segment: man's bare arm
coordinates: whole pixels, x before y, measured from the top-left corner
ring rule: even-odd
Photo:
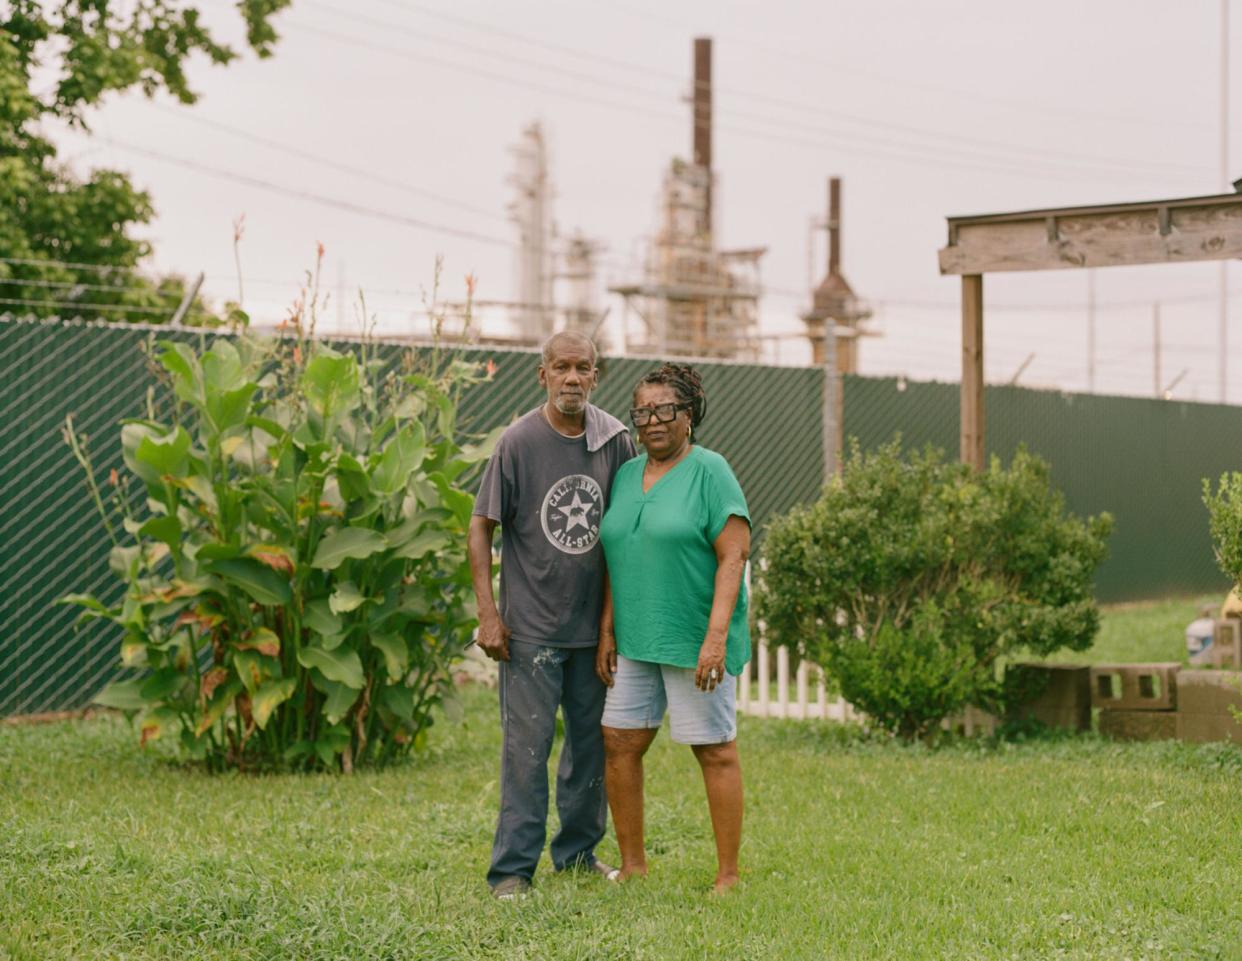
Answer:
[[[486,655],[494,660],[509,661],[509,630],[503,622],[496,606],[492,585],[492,543],[497,522],[485,516],[476,515],[471,517],[467,542],[472,581],[478,609],[479,627],[477,642]]]

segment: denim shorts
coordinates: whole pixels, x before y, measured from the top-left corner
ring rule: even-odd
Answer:
[[[613,686],[607,690],[602,726],[617,729],[658,729],[667,710],[670,720],[670,735],[674,742],[690,745],[724,744],[734,740],[737,733],[735,704],[736,678],[727,674],[712,692],[706,692],[694,687],[695,669],[631,660],[618,654]]]

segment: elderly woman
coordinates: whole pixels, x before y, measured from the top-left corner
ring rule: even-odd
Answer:
[[[744,494],[724,457],[692,442],[693,433],[703,420],[707,405],[700,377],[691,367],[668,364],[642,378],[635,391],[630,415],[646,453],[623,464],[616,475],[601,531],[609,579],[597,656],[597,672],[608,688],[602,722],[606,755],[605,784],[622,859],[621,878],[647,873],[643,828],[643,758],[668,711],[672,741],[689,745],[702,769],[719,862],[714,887],[720,893],[736,884],[743,808],[742,780],[736,743],[735,682],[750,654],[746,593],[741,580],[749,552],[750,520]]]

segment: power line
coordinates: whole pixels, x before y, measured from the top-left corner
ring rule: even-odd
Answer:
[[[414,228],[461,238],[491,245],[514,247],[513,241],[474,231],[457,228],[383,210],[309,191],[293,188],[236,171],[231,171],[109,138],[96,136],[100,141],[126,151],[214,177],[357,214]]]
[[[0,277],[0,287],[15,286],[99,291],[117,293],[139,293],[180,299],[182,295],[179,291],[160,290],[153,285],[149,287],[141,287],[93,284],[71,281],[53,281]]]
[[[1006,159],[956,159],[945,156],[944,148],[932,148],[927,145],[910,145],[910,151],[902,152],[906,145],[896,145],[896,149],[878,149],[866,146],[866,138],[863,147],[845,142],[841,138],[867,136],[830,131],[831,140],[815,140],[732,124],[720,123],[718,129],[770,143],[776,141],[819,149],[832,148],[858,154],[903,162],[1037,177],[1050,180],[1080,183],[1082,178],[1063,168],[1053,168]],[[331,42],[373,50],[420,63],[427,63],[556,96],[640,114],[643,118],[683,124],[685,119],[637,104],[603,98],[560,87],[554,87],[530,79],[483,69],[458,61],[450,60],[303,24],[292,24],[293,28],[323,37]],[[788,121],[743,114],[744,118],[770,124],[792,126]],[[1151,173],[1137,175],[1152,180],[1161,175]],[[812,128],[822,133],[826,128]]]
[[[31,266],[52,266],[105,273],[117,271],[134,271],[132,267],[116,265],[105,265],[65,261],[48,258],[20,258],[0,256],[0,263]]]
[[[427,190],[406,182],[380,176],[373,171],[343,163],[225,123],[196,114],[183,108],[170,107],[153,103],[152,107],[163,112],[231,135],[282,153],[341,172],[361,177],[375,183],[421,197],[461,211],[505,222],[509,220],[505,215]]]
[[[138,313],[167,315],[170,311],[165,308],[151,308],[121,305],[23,299],[7,298],[0,298],[0,304],[62,308],[71,308],[75,310],[88,310],[121,311],[129,313]]]
[[[870,71],[856,67],[845,67],[827,62],[821,54],[802,53],[783,42],[778,46],[762,43],[749,34],[727,33],[718,30],[714,33],[779,58],[783,62],[794,60],[805,63],[820,69],[826,68],[857,75],[894,86],[903,86],[921,93],[933,91],[1010,107],[1017,107],[1025,111],[1076,117],[1097,122],[1101,120],[1100,114],[1049,107],[1045,104],[992,96],[975,89],[963,89],[940,85],[921,79],[917,82],[904,82],[890,73]],[[633,5],[609,0],[608,7],[610,11],[628,12],[628,16],[656,20],[688,30],[698,30],[697,25],[678,19],[635,9]],[[1153,126],[1150,116],[1121,116],[1114,114],[1107,118],[1115,122]],[[1206,125],[1199,123],[1184,123],[1189,127],[1204,129]],[[1168,125],[1162,116],[1160,127]]]
[[[1127,169],[1149,173],[1186,173],[1201,172],[1203,168],[1191,165],[1159,163],[1141,163],[1097,157],[1043,147],[997,141],[875,119],[787,98],[715,84],[714,92],[860,125],[928,139],[961,143],[996,150],[1019,153],[1023,156],[1042,155],[1051,159],[1115,170]],[[428,9],[417,4],[403,3],[398,0],[378,0],[386,5],[436,18],[598,64],[603,63],[628,71],[690,84],[692,90],[697,82],[681,75],[559,44],[554,44],[458,16]],[[314,0],[308,0],[313,6],[389,29],[453,45],[594,83],[617,84],[575,71],[567,71],[554,65],[513,57],[498,51],[471,45],[456,40],[431,36],[408,26],[358,15],[353,11],[345,11]],[[737,112],[736,117],[767,122],[790,123],[772,118]],[[625,85],[629,89],[648,95],[663,96],[659,91]],[[835,135],[841,132],[821,127],[809,128]]]

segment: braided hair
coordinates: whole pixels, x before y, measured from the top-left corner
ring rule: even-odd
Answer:
[[[705,417],[707,405],[705,393],[700,375],[694,368],[688,365],[666,363],[658,369],[643,376],[636,388],[646,385],[663,385],[671,387],[677,396],[679,403],[690,404],[691,427],[696,429]]]

